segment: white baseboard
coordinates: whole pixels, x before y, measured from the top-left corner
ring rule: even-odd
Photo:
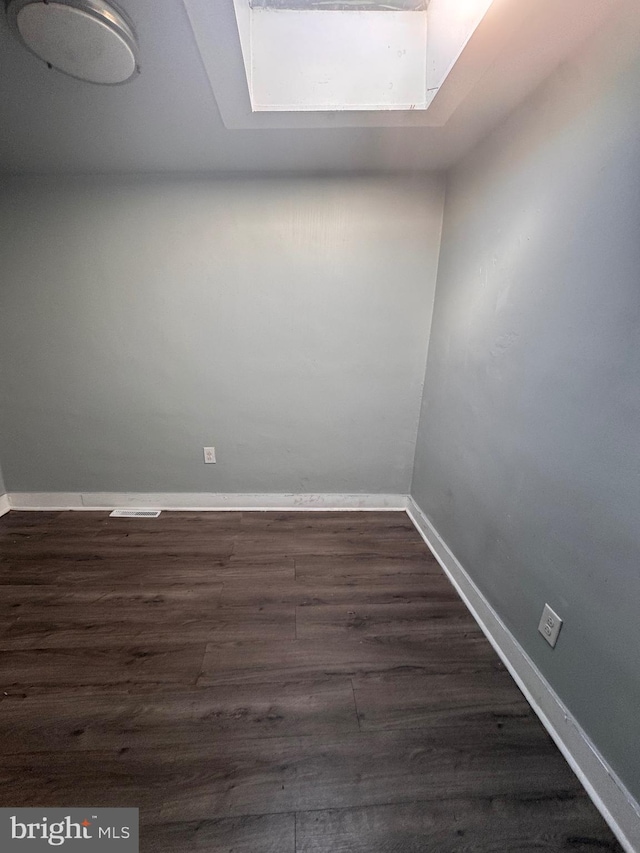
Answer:
[[[326,511],[351,510],[374,511],[385,510],[392,511],[406,510],[408,496],[396,494],[286,494],[192,493],[127,493],[23,492],[9,494],[10,508],[16,510],[109,510],[119,508],[204,511],[209,510],[277,510]]]
[[[640,853],[640,806],[597,750],[595,746],[492,607],[413,499],[409,496],[407,513],[516,682],[530,704],[627,853]]]
[[[9,512],[11,507],[10,505],[9,496],[6,494],[0,496],[0,517]]]

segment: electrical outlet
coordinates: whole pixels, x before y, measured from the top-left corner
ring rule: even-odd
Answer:
[[[552,648],[555,647],[561,627],[563,623],[562,619],[558,616],[548,604],[545,604],[542,616],[538,628],[539,631]]]
[[[215,447],[203,447],[204,459],[205,464],[216,463]]]

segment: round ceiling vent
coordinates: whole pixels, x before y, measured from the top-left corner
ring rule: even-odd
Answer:
[[[102,0],[10,0],[8,7],[9,21],[22,42],[33,53],[52,67],[73,77],[94,83],[111,85],[126,82],[137,72],[137,45],[132,29],[119,12]]]

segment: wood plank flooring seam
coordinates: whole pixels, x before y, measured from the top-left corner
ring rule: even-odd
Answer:
[[[466,792],[462,794],[453,794],[449,796],[421,796],[417,798],[397,799],[385,799],[373,798],[369,801],[357,805],[337,806],[325,806],[300,809],[282,809],[255,811],[235,811],[231,814],[212,814],[210,818],[189,818],[190,821],[218,820],[230,818],[246,818],[294,814],[298,816],[328,812],[343,812],[388,807],[401,807],[415,805],[453,802],[463,800],[471,802],[484,802],[489,803],[506,801],[538,803],[579,800],[591,804],[588,795],[577,781],[575,789],[560,789],[554,792],[540,791],[533,790],[525,796],[514,795]],[[170,820],[153,821],[162,825],[178,824],[182,821]],[[600,843],[600,849],[621,850],[617,847],[605,847]]]
[[[199,680],[202,676],[204,671],[204,663],[205,657],[207,653],[207,645],[205,642],[201,660],[199,673],[195,677],[193,683],[193,687],[197,689]]]
[[[356,695],[354,686],[353,682],[353,678],[350,678],[351,687],[352,691],[354,706],[356,717],[358,724],[358,728],[360,732],[362,731],[360,723],[360,716],[358,710]]]
[[[465,800],[481,802],[487,802],[515,800],[526,802],[530,801],[543,802],[563,801],[578,799],[590,802],[586,792],[579,783],[575,789],[560,790],[552,792],[531,792],[531,795],[512,795],[484,793],[480,794],[464,794],[464,796],[456,794],[442,797],[428,797],[422,796],[415,798],[400,799],[382,802],[373,802],[358,806],[342,806],[299,809],[293,812],[297,815],[315,814],[326,812],[348,812],[356,810],[381,807],[396,806],[400,807],[440,802]],[[289,811],[277,811],[275,812],[263,812],[256,814],[243,814],[242,817],[251,817],[263,814],[289,814]]]

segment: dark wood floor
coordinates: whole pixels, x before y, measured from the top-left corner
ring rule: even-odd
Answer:
[[[512,853],[516,851],[616,851],[620,848],[404,513],[165,513],[157,520],[110,519],[106,513],[11,513],[0,521],[0,806],[138,806],[141,811],[141,850],[150,853],[205,851],[220,853]]]

